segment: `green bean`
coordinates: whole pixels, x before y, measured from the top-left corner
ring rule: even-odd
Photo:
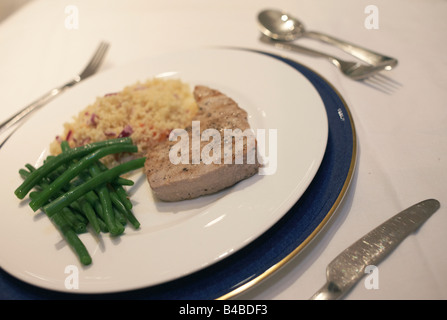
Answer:
[[[134,215],[132,211],[126,208],[125,212],[124,213],[127,220],[132,224],[135,229],[138,229],[140,227],[140,223]]]
[[[100,227],[101,232],[108,233],[106,232],[110,232],[109,231],[104,221],[100,218],[98,218],[98,222]]]
[[[103,217],[102,206],[99,200],[99,198],[95,191],[91,190],[92,191],[89,191],[79,199],[77,199],[81,201],[81,205],[84,201],[86,203],[82,204],[89,207],[89,212],[91,209],[96,221],[95,226],[97,222],[99,226],[101,231],[103,231],[102,229],[101,223],[104,224],[103,219],[102,221]],[[89,175],[88,179],[84,178],[79,179],[78,183],[73,185],[70,191],[84,183],[88,180],[92,178]]]
[[[19,174],[22,178],[26,178],[27,175],[28,177],[29,173],[26,169],[21,168],[20,170],[19,168]]]
[[[23,168],[19,169],[19,174],[23,177],[21,178],[26,179],[31,173],[32,172],[36,170],[36,168],[30,164],[28,163],[24,165],[26,169]],[[37,186],[42,188],[43,185],[45,184],[45,185],[49,184],[49,179],[45,177],[44,177]],[[29,170],[26,170],[27,169]]]
[[[66,207],[61,210],[61,213],[66,220],[67,222],[77,234],[84,233],[86,232],[86,224],[83,222],[79,221],[77,216],[67,207]]]
[[[63,140],[60,145],[61,149],[62,152],[66,152],[66,151],[71,149],[67,140]]]
[[[68,169],[68,165],[67,164],[63,164],[51,172],[49,173],[44,177],[43,177],[41,181],[46,179],[50,183],[55,180],[60,176]]]
[[[85,232],[86,223],[90,222],[92,225],[95,231],[99,232],[99,228],[93,210],[93,215],[91,215],[91,211],[89,211],[87,206],[81,204],[75,201],[69,205],[77,211],[71,212],[69,216],[73,219],[66,219],[70,221],[71,220],[73,221],[80,220],[75,223],[72,223],[73,227],[77,226],[76,227],[76,232],[80,233]],[[19,172],[21,176],[25,178],[29,176],[30,172],[24,169],[20,169]],[[47,188],[50,184],[42,181],[38,186],[41,190]],[[29,196],[33,200],[39,197],[40,192],[31,192]],[[87,221],[82,215],[77,212],[83,212],[87,218]],[[62,192],[58,192],[59,196],[63,194]],[[27,166],[32,170],[33,170],[33,167]],[[80,225],[81,222],[84,226]],[[71,210],[68,207],[67,210]]]
[[[31,192],[30,191],[29,198],[32,200],[38,198],[42,192],[44,190],[49,187],[49,182],[44,179],[40,182],[40,183],[35,186],[36,190]],[[31,173],[24,169],[20,169],[19,172],[22,176],[26,178]],[[63,194],[61,193],[63,192],[59,192],[59,195]]]
[[[111,190],[110,193],[111,198],[112,202],[116,207],[119,212],[124,215],[125,218],[132,224],[135,229],[137,229],[140,227],[140,223],[134,215],[131,210],[126,207],[121,200],[115,190]]]
[[[106,185],[102,185],[95,190],[97,192],[89,191],[85,196],[87,200],[94,210],[107,226],[107,231],[111,230],[110,233],[114,235],[121,234],[125,230],[122,228],[118,228],[119,226],[114,219],[115,215],[113,213],[112,204],[108,192],[104,189]],[[94,176],[101,172],[98,166],[99,161],[89,167],[89,173],[83,172],[78,178],[76,183],[83,183],[89,180]]]
[[[93,190],[98,187],[113,180],[117,177],[127,172],[141,168],[144,166],[145,157],[141,157],[121,164],[106,171],[101,173],[82,184],[67,192],[53,201],[45,205],[43,209],[50,217],[54,214],[59,211],[64,207],[69,205],[72,202],[76,200],[89,191]]]
[[[119,185],[125,185],[130,186],[134,185],[134,182],[132,180],[121,177],[119,177],[113,182]],[[109,169],[107,167],[103,162],[102,164],[102,162],[98,162],[98,165],[100,169],[104,171]]]
[[[121,212],[114,206],[113,205],[113,209],[115,220],[123,226],[126,226],[127,224],[127,220]]]
[[[133,206],[133,205],[128,196],[128,194],[126,190],[120,185],[113,183],[112,184],[116,193],[121,201],[125,206],[128,210],[132,210]]]
[[[58,212],[52,215],[51,219],[57,227],[61,233],[63,237],[69,245],[75,252],[79,258],[79,259],[83,265],[88,265],[92,263],[92,259],[88,251],[85,246],[79,238],[75,231],[74,231],[66,220],[61,213],[62,212]]]
[[[87,200],[88,196],[86,195],[76,201],[71,203],[70,206],[77,209],[84,214],[88,221],[91,225],[94,231],[98,234],[102,231],[95,211],[89,201]],[[76,233],[81,233],[85,232],[86,226],[82,226],[77,220],[76,222],[75,216],[81,219],[80,215],[75,215],[75,212],[69,213],[65,212],[65,218],[71,225],[75,230]],[[30,174],[26,169],[20,169],[19,172],[25,178]],[[93,202],[97,200],[96,194],[92,190],[89,194],[90,198]],[[30,199],[34,199],[39,195],[35,192],[30,192]],[[49,184],[40,183],[39,186],[43,188],[48,187]],[[59,196],[63,194],[63,192],[59,192]],[[87,224],[83,219],[82,223]],[[81,184],[82,182],[76,182]]]
[[[66,207],[61,210],[61,214],[62,214],[69,225],[73,228],[76,233],[82,233],[86,232],[86,222],[84,218],[76,212],[72,211],[69,207]],[[38,197],[41,192],[34,191],[29,194],[31,199],[34,199]],[[76,203],[74,202],[69,206],[72,206]],[[26,171],[27,175],[28,174],[30,173]]]
[[[95,211],[91,205],[85,197],[81,197],[80,202],[81,209],[82,211],[86,216],[94,231],[98,234],[99,234],[101,230],[97,216]]]
[[[109,192],[106,185],[102,183],[102,185],[98,187],[96,191],[99,197],[102,206],[103,212],[103,218],[108,228],[110,233],[115,236],[121,234],[124,230],[124,228],[119,228],[115,216],[113,209],[112,203]],[[103,172],[96,163],[90,166],[89,171],[92,177],[92,179],[98,175]]]
[[[29,196],[31,200],[37,198],[40,192],[41,191],[32,191],[29,195]]]
[[[116,220],[112,204],[109,193],[106,186],[102,185],[97,191],[100,199],[103,210],[104,221],[106,224],[111,235],[115,236],[123,233],[125,228],[119,226],[118,221]]]
[[[63,173],[55,180],[53,181],[49,187],[42,191],[39,197],[31,201],[29,205],[35,211],[42,207],[50,198],[64,187],[64,186],[81,172],[97,161],[99,159],[107,155],[122,152],[134,152],[138,151],[137,146],[133,145],[112,145],[95,151],[87,155],[72,165]]]
[[[26,167],[29,171],[30,172],[35,171],[36,169],[35,167],[28,163],[26,164],[25,165],[25,169]]]
[[[68,207],[72,210],[73,214],[78,221],[86,225],[87,225],[89,221],[88,220],[84,214],[82,213],[81,208],[78,201],[81,199],[79,199],[73,203]]]
[[[133,181],[132,180],[132,184],[127,184],[122,181],[124,178],[119,177],[117,180],[112,182],[113,189],[114,189],[117,194],[118,197],[128,210],[132,210],[132,204],[128,197],[127,191],[123,188],[123,185],[134,185]],[[103,170],[107,170],[107,168],[104,164],[100,163],[99,164],[100,168]]]
[[[91,191],[86,194],[86,198],[94,209],[98,215],[101,219],[104,219],[103,209],[98,196],[96,192],[92,191]]]
[[[108,145],[85,152],[78,151],[75,156],[48,156],[43,165],[38,169],[27,163],[24,169],[20,169],[19,173],[24,179],[24,183],[17,189],[25,195],[35,187],[37,191],[30,192],[30,206],[35,211],[40,207],[57,227],[68,244],[77,255],[83,265],[88,265],[92,263],[91,257],[78,235],[85,232],[90,224],[96,233],[109,232],[113,237],[123,233],[128,221],[137,229],[140,224],[131,211],[131,203],[123,185],[134,185],[133,181],[119,176],[123,174],[143,167],[146,159],[142,158],[131,160],[109,169],[98,160],[108,154],[126,152],[137,152],[137,147],[132,144],[130,139],[118,139],[125,142]],[[72,154],[76,148],[70,149],[68,142],[62,142],[62,154]],[[41,169],[46,167],[51,169]]]
[[[119,185],[132,186],[134,185],[134,181],[132,181],[132,180],[120,177],[119,177],[113,182]],[[68,142],[64,141],[61,142],[61,147],[63,152],[69,150],[70,148],[68,144]],[[108,170],[107,166],[100,161],[98,161],[98,164],[102,170]]]
[[[112,139],[104,141],[96,142],[86,145],[79,147],[77,147],[61,153],[57,156],[51,158],[45,163],[36,170],[32,172],[28,178],[24,180],[22,184],[13,192],[19,199],[23,199],[28,193],[41,179],[61,165],[70,161],[74,159],[82,157],[89,153],[90,153],[106,146],[117,144],[130,144],[133,142],[129,136],[124,138]]]
[[[114,183],[118,185],[127,186],[132,186],[134,185],[134,181],[122,177],[118,177]]]
[[[85,196],[80,198],[86,201],[86,203],[82,205],[89,206],[88,211],[92,210],[94,215],[95,223],[93,223],[94,229],[99,233],[97,228],[99,224],[99,231],[103,232],[105,233],[109,231],[104,221],[104,217],[103,208],[100,202],[98,195],[92,190],[83,195]],[[83,173],[78,178],[72,185],[72,189],[91,179],[91,176]]]
[[[95,191],[91,190],[85,194],[82,198],[84,198],[90,206],[95,212],[99,218],[103,219],[103,212],[101,204],[99,200],[99,198]],[[81,184],[78,185],[73,187],[70,191],[73,190],[73,189]],[[82,184],[83,183],[84,183],[88,180],[83,180]]]

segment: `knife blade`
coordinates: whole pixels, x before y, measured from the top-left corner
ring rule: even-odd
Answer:
[[[365,268],[368,266],[376,266],[387,256],[409,235],[415,231],[435,212],[439,209],[440,205],[439,201],[432,199],[427,199],[412,206],[397,214],[374,229],[358,240],[342,252],[327,266],[326,273],[327,283],[309,299],[314,300],[328,300],[339,299],[345,295],[365,274]]]

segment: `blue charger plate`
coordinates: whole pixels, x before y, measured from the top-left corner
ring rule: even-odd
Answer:
[[[269,56],[273,59],[278,59],[289,65],[305,76],[314,86],[322,98],[327,113],[329,130],[327,146],[323,160],[317,173],[307,190],[293,207],[270,229],[247,246],[223,260],[204,269],[184,277],[159,285],[133,291],[105,294],[79,294],[63,293],[40,288],[21,281],[0,269],[0,299],[5,300],[31,299],[35,300],[56,299],[139,299],[166,300],[203,300],[232,298],[274,273],[295,256],[313,239],[333,215],[347,191],[355,169],[357,150],[355,127],[348,107],[338,92],[324,79],[314,71],[299,63],[270,53],[250,50],[250,51]]]

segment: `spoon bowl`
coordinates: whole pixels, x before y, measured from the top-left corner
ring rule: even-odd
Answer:
[[[258,18],[260,28],[262,33],[267,36],[275,40],[284,41],[292,41],[302,37],[305,31],[304,25],[298,20],[292,16],[284,12],[278,10],[268,9],[270,10],[265,10],[259,13]]]

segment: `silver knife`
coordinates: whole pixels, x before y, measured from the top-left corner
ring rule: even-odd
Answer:
[[[375,266],[379,263],[409,235],[416,230],[435,212],[439,209],[440,205],[439,201],[432,199],[428,199],[412,206],[399,213],[382,224],[367,234],[341,253],[327,266],[326,273],[327,283],[309,299],[314,300],[328,300],[339,299],[349,291],[365,274],[365,268],[370,265]]]

